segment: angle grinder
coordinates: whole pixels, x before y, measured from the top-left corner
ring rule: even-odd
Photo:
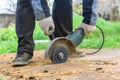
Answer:
[[[76,51],[75,47],[77,46],[82,42],[84,34],[84,30],[82,29],[78,29],[80,30],[77,30],[69,34],[65,37],[60,37],[56,38],[50,42],[50,43],[46,49],[45,52],[45,56],[46,60],[48,57],[53,63],[58,64],[56,63],[61,63],[66,62],[66,61],[68,57],[73,55],[76,54],[77,54]]]

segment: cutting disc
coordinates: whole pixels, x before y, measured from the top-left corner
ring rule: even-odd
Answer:
[[[61,63],[66,62],[66,61],[68,57],[68,48],[63,46],[58,46],[60,47],[55,47],[54,51],[50,57],[51,61],[53,61],[53,63],[58,64],[56,63]]]
[[[49,58],[53,63],[62,63],[66,61],[69,55],[70,55],[76,52],[75,49],[74,45],[73,44],[68,38],[64,37],[61,37],[54,39],[48,46],[46,49],[45,54],[45,58]]]

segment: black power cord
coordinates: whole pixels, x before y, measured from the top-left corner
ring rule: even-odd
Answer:
[[[88,53],[85,54],[90,55],[91,55],[96,53],[100,51],[103,47],[105,40],[105,36],[103,31],[97,24],[97,28],[101,31],[102,37],[102,43],[100,47],[94,52]]]

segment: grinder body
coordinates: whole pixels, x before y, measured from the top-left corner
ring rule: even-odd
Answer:
[[[82,29],[78,29],[80,30],[77,30],[74,32],[66,36],[74,45],[75,47],[79,45],[82,41],[84,36],[84,30]]]
[[[84,36],[84,30],[82,29],[78,29],[80,30],[77,30],[69,34],[65,37],[60,37],[56,38],[50,42],[50,43],[46,49],[45,54],[45,58],[49,58],[52,62],[56,64],[57,63],[61,63],[66,62],[67,58],[71,56],[72,57],[75,53],[76,55],[76,51],[75,47],[79,45],[82,41]]]

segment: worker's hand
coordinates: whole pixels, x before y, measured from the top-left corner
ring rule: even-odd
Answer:
[[[77,26],[76,30],[79,30],[81,27],[84,31],[84,34],[85,36],[89,34],[95,30],[96,28],[96,26],[90,25],[83,23],[82,23],[78,26]]]
[[[47,18],[40,20],[39,24],[41,29],[43,30],[45,35],[50,35],[54,32],[55,28],[52,17],[47,17]]]

